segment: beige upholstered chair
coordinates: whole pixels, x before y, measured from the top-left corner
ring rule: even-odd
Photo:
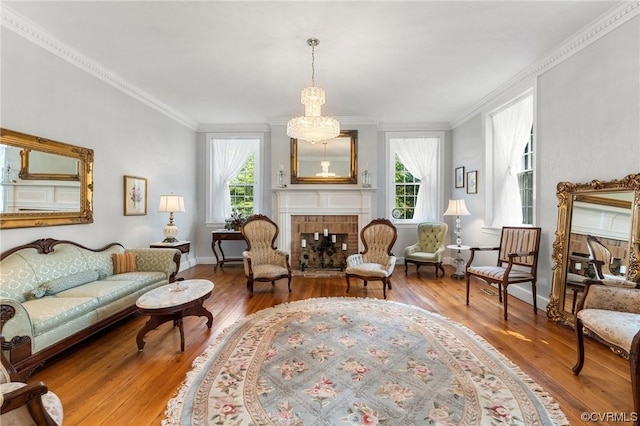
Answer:
[[[471,247],[471,253],[466,268],[466,304],[469,304],[470,277],[475,277],[490,283],[498,284],[499,301],[504,303],[503,311],[505,320],[507,320],[508,285],[530,282],[532,286],[533,306],[534,314],[537,314],[536,288],[537,268],[541,231],[539,227],[502,227],[500,246],[496,247]],[[476,251],[498,250],[497,266],[472,266]]]
[[[397,228],[387,219],[374,219],[361,230],[360,236],[365,249],[361,253],[350,255],[347,259],[346,275],[347,287],[347,293],[349,293],[350,285],[350,279],[355,277],[363,280],[366,288],[368,281],[382,281],[383,285],[383,296],[386,300],[386,288],[392,289],[390,280],[396,263],[396,258],[391,251],[394,244],[397,238]]]
[[[417,243],[405,248],[404,254],[405,264],[405,275],[407,275],[408,263],[412,263],[416,265],[416,273],[422,264],[433,264],[435,268],[435,274],[437,279],[439,269],[444,275],[444,269],[442,265],[442,260],[445,250],[445,240],[448,229],[448,224],[440,222],[427,222],[419,224],[417,228],[418,234],[418,239]]]
[[[63,417],[63,411],[60,399],[53,393],[48,391],[47,387],[42,383],[27,384],[19,381],[12,381],[13,369],[10,364],[5,362],[4,356],[0,355],[2,359],[0,363],[0,425],[24,425],[53,426],[62,425]]]
[[[252,295],[254,281],[267,282],[271,282],[274,286],[276,280],[288,278],[288,289],[291,293],[291,269],[289,259],[289,253],[284,252],[277,249],[274,244],[279,232],[277,224],[264,215],[257,214],[248,218],[241,228],[242,234],[246,241],[248,246],[247,250],[243,252],[243,259],[245,274],[247,277],[247,287]]]
[[[577,354],[577,361],[573,369],[574,374],[578,375],[584,366],[584,345],[583,336],[585,329],[597,339],[620,353],[625,357],[629,359],[634,411],[640,414],[640,289],[606,286],[599,283],[591,283],[586,286],[584,296],[578,304],[576,318]],[[635,420],[634,425],[638,426],[639,422]]]

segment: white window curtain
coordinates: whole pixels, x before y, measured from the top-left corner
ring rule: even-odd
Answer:
[[[439,138],[399,138],[390,140],[392,151],[396,153],[400,160],[411,174],[420,180],[413,220],[420,222],[437,219],[437,212],[438,158]]]
[[[241,170],[251,154],[257,151],[259,144],[259,139],[211,139],[210,143],[212,144],[211,155],[212,155],[211,192],[213,202],[211,206],[212,219],[216,222],[222,222],[231,215],[232,211],[229,187],[229,182],[234,179]]]
[[[533,96],[529,94],[518,100],[506,108],[492,115],[492,121],[494,144],[494,180],[495,184],[494,215],[492,226],[498,228],[511,225],[522,225],[523,220],[522,213],[522,204],[519,191],[518,178],[518,172],[523,151],[529,139],[533,121]]]

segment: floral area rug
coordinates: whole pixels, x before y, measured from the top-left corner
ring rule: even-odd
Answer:
[[[349,298],[319,298],[283,304],[263,310],[241,320],[223,332],[211,347],[194,361],[194,367],[174,398],[168,404],[164,425],[491,425],[568,425],[568,421],[551,397],[507,359],[469,329],[440,316],[415,307],[385,300]]]

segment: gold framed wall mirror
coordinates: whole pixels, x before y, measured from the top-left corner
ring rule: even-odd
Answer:
[[[2,165],[0,209],[0,229],[93,223],[93,171],[94,159],[93,150],[3,128],[0,131],[0,164]]]
[[[631,174],[619,180],[605,181],[594,180],[586,183],[561,182],[557,185],[558,211],[558,219],[556,237],[553,247],[552,259],[554,263],[552,292],[546,315],[551,320],[573,326],[575,319],[574,313],[579,299],[583,293],[585,280],[596,279],[603,274],[614,280],[623,280],[637,284],[640,280],[640,174]],[[604,267],[599,259],[594,259],[593,248],[594,240],[609,253],[609,259]]]
[[[291,139],[291,184],[309,183],[314,184],[357,184],[357,140],[358,134],[357,130],[344,130],[336,138],[312,144],[304,140]]]

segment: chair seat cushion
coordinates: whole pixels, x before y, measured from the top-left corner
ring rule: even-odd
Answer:
[[[633,313],[605,310],[597,309],[584,309],[578,312],[577,316],[582,321],[584,326],[593,332],[604,341],[623,349],[629,353],[634,336],[640,331],[640,315]]]
[[[506,268],[502,267],[494,266],[481,266],[473,267],[474,266],[467,268],[467,272],[474,275],[500,281],[502,280],[506,272]],[[525,281],[528,279],[533,279],[533,275],[529,272],[515,269],[511,269],[509,276],[509,280],[520,280]]]
[[[367,277],[378,278],[384,278],[389,276],[388,272],[383,265],[376,263],[362,263],[357,265],[346,268],[346,274],[358,275]]]
[[[254,279],[260,279],[283,276],[284,275],[288,275],[288,271],[287,268],[275,265],[269,264],[263,264],[261,265],[253,265],[252,267],[253,275]]]
[[[436,253],[416,252],[409,254],[405,254],[405,260],[409,260],[421,262],[437,262],[441,261],[437,259]]]

